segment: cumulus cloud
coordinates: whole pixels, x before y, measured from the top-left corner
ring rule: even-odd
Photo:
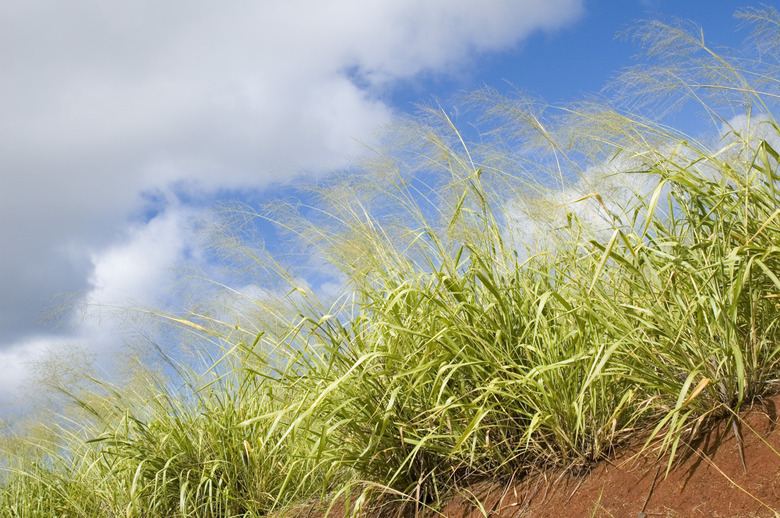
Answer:
[[[101,298],[134,297],[160,284],[154,269],[176,258],[183,245],[173,230],[182,220],[151,221],[143,229],[122,230],[141,208],[143,192],[176,188],[202,194],[227,189],[262,189],[282,179],[281,171],[304,170],[316,174],[345,165],[380,125],[389,121],[395,111],[381,96],[390,84],[423,72],[444,73],[467,67],[480,53],[510,48],[535,31],[556,29],[576,19],[583,11],[582,0],[486,0],[478,5],[466,0],[380,0],[331,0],[240,1],[219,4],[202,0],[112,2],[36,0],[0,3],[0,167],[4,173],[0,193],[0,241],[5,249],[0,263],[0,351],[38,350],[28,340],[37,332],[38,313],[55,292],[82,290]]]
[[[6,405],[14,403],[14,399],[19,389],[27,385],[30,381],[31,371],[35,363],[43,361],[56,347],[64,347],[68,346],[68,340],[56,335],[40,335],[29,337],[13,346],[0,351],[0,405]]]
[[[183,209],[169,209],[145,224],[131,227],[118,243],[92,255],[93,271],[89,278],[91,289],[86,296],[88,301],[98,304],[122,306],[129,305],[151,305],[159,303],[169,289],[175,275],[175,269],[181,262],[188,249],[192,247],[192,236],[188,231],[189,226],[187,222],[190,211]]]
[[[171,290],[177,276],[177,269],[191,254],[197,236],[190,229],[193,210],[173,206],[145,223],[139,223],[130,227],[112,244],[90,254],[92,271],[87,280],[89,288],[75,301],[79,311],[68,313],[60,334],[38,334],[27,337],[0,352],[0,403],[8,402],[17,389],[30,381],[32,372],[40,365],[62,357],[64,352],[70,351],[99,359],[116,352],[124,343],[123,335],[134,332],[131,320],[139,315],[133,312],[132,308],[152,309],[169,303]]]

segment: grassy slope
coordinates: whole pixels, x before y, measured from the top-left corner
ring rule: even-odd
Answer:
[[[707,417],[726,413],[777,387],[780,248],[779,128],[772,115],[777,92],[778,15],[772,10],[742,12],[756,30],[753,42],[761,47],[761,61],[716,55],[677,27],[650,23],[634,33],[650,51],[647,65],[627,72],[612,91],[617,103],[595,102],[542,110],[529,101],[481,91],[468,100],[490,128],[471,145],[443,113],[426,112],[388,139],[389,151],[363,172],[337,178],[314,193],[312,207],[269,206],[259,217],[271,217],[313,256],[326,258],[350,294],[324,308],[288,269],[262,258],[263,267],[289,285],[280,295],[240,300],[219,297],[228,305],[166,320],[219,348],[206,376],[180,365],[176,385],[143,368],[133,385],[119,389],[103,381],[76,396],[80,426],[51,427],[34,442],[9,437],[0,503],[13,516],[257,516],[315,499],[329,502],[346,495],[354,510],[398,499],[436,507],[453,488],[485,477],[508,477],[544,467],[586,468],[640,433],[662,434],[669,452]],[[699,102],[721,131],[720,139],[703,143],[637,114],[666,108],[683,98]],[[236,208],[218,237],[224,249],[240,244],[250,265],[261,256],[240,240],[248,210]]]

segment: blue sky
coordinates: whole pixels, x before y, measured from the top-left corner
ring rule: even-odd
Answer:
[[[614,36],[638,19],[676,16],[696,20],[704,29],[705,39],[732,46],[743,38],[732,15],[735,8],[751,4],[697,0],[594,1],[572,0],[376,0],[331,0],[238,1],[227,4],[182,0],[97,3],[85,0],[16,2],[0,1],[0,243],[0,401],[7,401],[28,378],[28,363],[71,344],[97,353],[114,350],[121,345],[112,318],[84,311],[61,314],[62,328],[41,324],[41,318],[66,292],[72,300],[124,305],[157,304],[165,300],[175,267],[186,258],[199,257],[198,242],[187,232],[188,223],[230,193],[242,193],[243,199],[266,198],[289,192],[290,171],[305,177],[325,177],[329,171],[346,166],[393,116],[413,111],[415,103],[446,102],[456,94],[486,85],[508,92],[515,88],[532,92],[551,102],[565,102],[599,89],[639,52],[635,46]]]

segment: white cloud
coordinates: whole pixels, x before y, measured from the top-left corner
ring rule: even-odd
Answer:
[[[189,220],[194,216],[191,210],[173,207],[143,224],[137,224],[130,228],[115,243],[91,254],[92,272],[88,280],[90,288],[76,303],[79,310],[69,315],[61,333],[28,337],[0,351],[0,402],[7,401],[18,388],[31,380],[31,373],[35,366],[63,356],[63,350],[79,351],[97,358],[104,358],[116,352],[123,345],[124,335],[133,332],[133,308],[151,309],[166,303],[177,274],[177,268],[193,245],[194,235],[190,230]]]
[[[34,336],[0,351],[0,404],[7,404],[12,403],[19,389],[26,385],[30,379],[32,363],[42,361],[48,352],[59,345],[65,345],[68,341],[56,336]]]
[[[88,301],[97,304],[120,306],[139,303],[148,305],[155,304],[171,286],[176,268],[181,262],[186,249],[191,246],[187,220],[189,212],[185,210],[169,209],[143,225],[137,225],[129,230],[117,244],[92,255],[93,272],[88,279],[91,289],[86,297]]]
[[[613,215],[626,227],[633,222],[636,229],[643,223],[642,219],[633,221],[633,212],[640,200],[648,201],[661,180],[658,175],[638,172],[647,169],[647,164],[641,159],[613,159],[609,163],[587,168],[575,182],[534,197],[514,196],[507,208],[507,218],[514,229],[518,242],[527,245],[531,250],[540,252],[554,248],[558,238],[553,230],[566,228],[568,215],[576,216],[586,230],[604,241],[614,232]],[[754,154],[759,142],[764,141],[775,149],[780,149],[780,139],[765,114],[752,115],[741,114],[720,122],[716,135],[703,142],[695,142],[687,146],[671,141],[659,150],[664,156],[678,158],[681,164],[686,161],[695,165],[691,171],[711,181],[720,182],[725,172],[710,160],[701,160],[702,156],[715,156],[720,160],[733,164],[746,163],[746,143]],[[662,188],[657,209],[661,213],[669,211],[667,198],[671,187],[667,183]]]
[[[645,166],[641,161],[623,158],[587,168],[575,181],[532,196],[525,194],[513,196],[506,207],[506,216],[515,234],[519,250],[524,250],[526,246],[531,253],[540,253],[554,249],[560,245],[560,239],[564,238],[570,216],[575,217],[582,227],[574,230],[583,233],[580,239],[595,237],[602,240],[608,240],[614,231],[615,218],[623,225],[630,225],[633,211],[641,199],[646,199],[658,185],[660,178],[655,175],[641,172]]]
[[[780,148],[780,138],[777,131],[772,126],[771,119],[764,114],[759,114],[751,116],[744,114],[737,115],[726,121],[719,126],[719,135],[724,141],[724,148],[726,143],[743,142],[749,142],[751,146],[756,146],[759,141],[766,141],[769,145],[775,149]]]
[[[332,0],[279,0],[218,3],[201,0],[110,2],[37,0],[0,3],[0,168],[4,172],[0,194],[0,241],[4,249],[0,275],[4,296],[0,304],[0,349],[25,342],[36,330],[37,313],[56,291],[88,290],[91,297],[117,301],[163,290],[166,269],[186,245],[175,230],[182,220],[170,216],[116,236],[139,205],[140,192],[167,188],[175,181],[198,193],[227,188],[264,188],[281,177],[280,172],[302,168],[315,174],[344,165],[394,112],[379,95],[388,84],[424,71],[445,72],[466,69],[479,53],[508,48],[537,30],[552,30],[574,20],[582,11],[582,0],[486,0],[479,3],[463,0]],[[18,345],[14,351],[36,350],[37,345]]]

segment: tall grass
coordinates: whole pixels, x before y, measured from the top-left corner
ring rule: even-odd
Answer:
[[[162,316],[204,347],[203,370],[167,359],[173,380],[145,371],[140,391],[99,382],[84,394],[75,394],[85,425],[51,425],[49,435],[29,449],[9,440],[0,503],[13,516],[254,516],[310,510],[310,505],[342,505],[356,513],[394,504],[401,513],[433,509],[455,489],[484,478],[511,478],[546,469],[586,470],[628,441],[658,439],[662,451],[671,453],[710,418],[729,415],[753,399],[777,390],[780,349],[780,178],[778,174],[780,128],[772,115],[778,95],[778,12],[743,10],[740,17],[756,28],[748,40],[761,48],[761,60],[714,52],[680,25],[644,24],[633,35],[649,49],[647,64],[624,72],[605,99],[555,108],[482,90],[466,100],[487,127],[472,143],[443,110],[427,110],[387,137],[388,149],[361,170],[337,177],[306,193],[309,206],[276,203],[261,210],[236,206],[226,212],[215,242],[250,268],[276,276],[257,296],[243,298],[233,290],[202,296],[224,303],[213,308],[202,302],[197,314]],[[314,262],[285,266],[241,238],[254,218],[271,221]],[[659,114],[693,100],[715,124],[716,138],[695,139],[663,124]],[[302,278],[341,281],[344,295],[323,305]]]

